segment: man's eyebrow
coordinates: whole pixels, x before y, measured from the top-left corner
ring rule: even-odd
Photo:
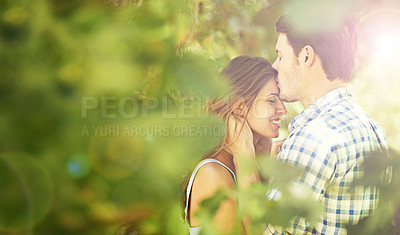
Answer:
[[[275,96],[280,96],[276,93],[270,93],[268,96],[274,95]]]

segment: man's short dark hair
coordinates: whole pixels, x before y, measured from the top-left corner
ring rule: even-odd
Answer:
[[[337,78],[347,82],[350,81],[350,76],[352,68],[354,64],[356,48],[356,37],[355,28],[350,18],[346,16],[342,24],[338,25],[341,26],[333,30],[323,30],[305,31],[301,32],[291,18],[287,15],[282,15],[276,23],[276,32],[286,34],[289,44],[291,45],[296,56],[298,56],[302,48],[307,45],[311,46],[316,54],[320,59],[326,75],[329,80],[333,80]]]

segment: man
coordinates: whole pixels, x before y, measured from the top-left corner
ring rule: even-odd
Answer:
[[[378,203],[378,192],[376,187],[350,186],[353,182],[363,176],[362,163],[366,155],[378,150],[386,151],[387,147],[386,139],[381,127],[365,113],[353,98],[346,86],[350,80],[350,76],[355,57],[355,29],[350,20],[346,18],[343,22],[333,29],[300,31],[290,16],[282,16],[275,25],[279,36],[276,46],[277,58],[273,65],[278,71],[277,83],[280,89],[280,96],[283,101],[290,102],[300,101],[306,109],[291,121],[289,128],[290,134],[286,139],[278,156],[279,160],[303,170],[302,176],[296,181],[311,190],[313,198],[319,201],[324,208],[323,214],[316,224],[312,225],[300,217],[295,219],[290,227],[283,229],[279,229],[269,226],[269,230],[274,234],[302,234],[306,233],[321,234],[346,234],[345,225],[358,223],[360,219],[372,213]],[[273,199],[279,198],[279,193],[271,192],[269,196]]]

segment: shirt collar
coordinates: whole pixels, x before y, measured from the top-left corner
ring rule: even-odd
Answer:
[[[309,122],[313,120],[330,107],[342,100],[352,97],[347,87],[342,87],[333,90],[327,93],[321,97],[315,102],[310,106],[294,118],[289,125],[289,131],[291,132],[295,129],[304,125]]]

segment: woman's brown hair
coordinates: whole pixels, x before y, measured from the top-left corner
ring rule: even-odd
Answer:
[[[206,106],[206,109],[224,120],[227,130],[228,128],[228,123],[232,115],[236,118],[240,117],[246,119],[250,108],[261,90],[269,81],[276,78],[277,72],[272,66],[270,62],[263,58],[244,55],[232,59],[228,65],[221,72],[223,76],[227,80],[230,90],[229,94],[221,98],[209,100]],[[229,145],[233,141],[229,135],[226,132],[223,138],[217,147],[206,156],[206,158],[215,156]]]

